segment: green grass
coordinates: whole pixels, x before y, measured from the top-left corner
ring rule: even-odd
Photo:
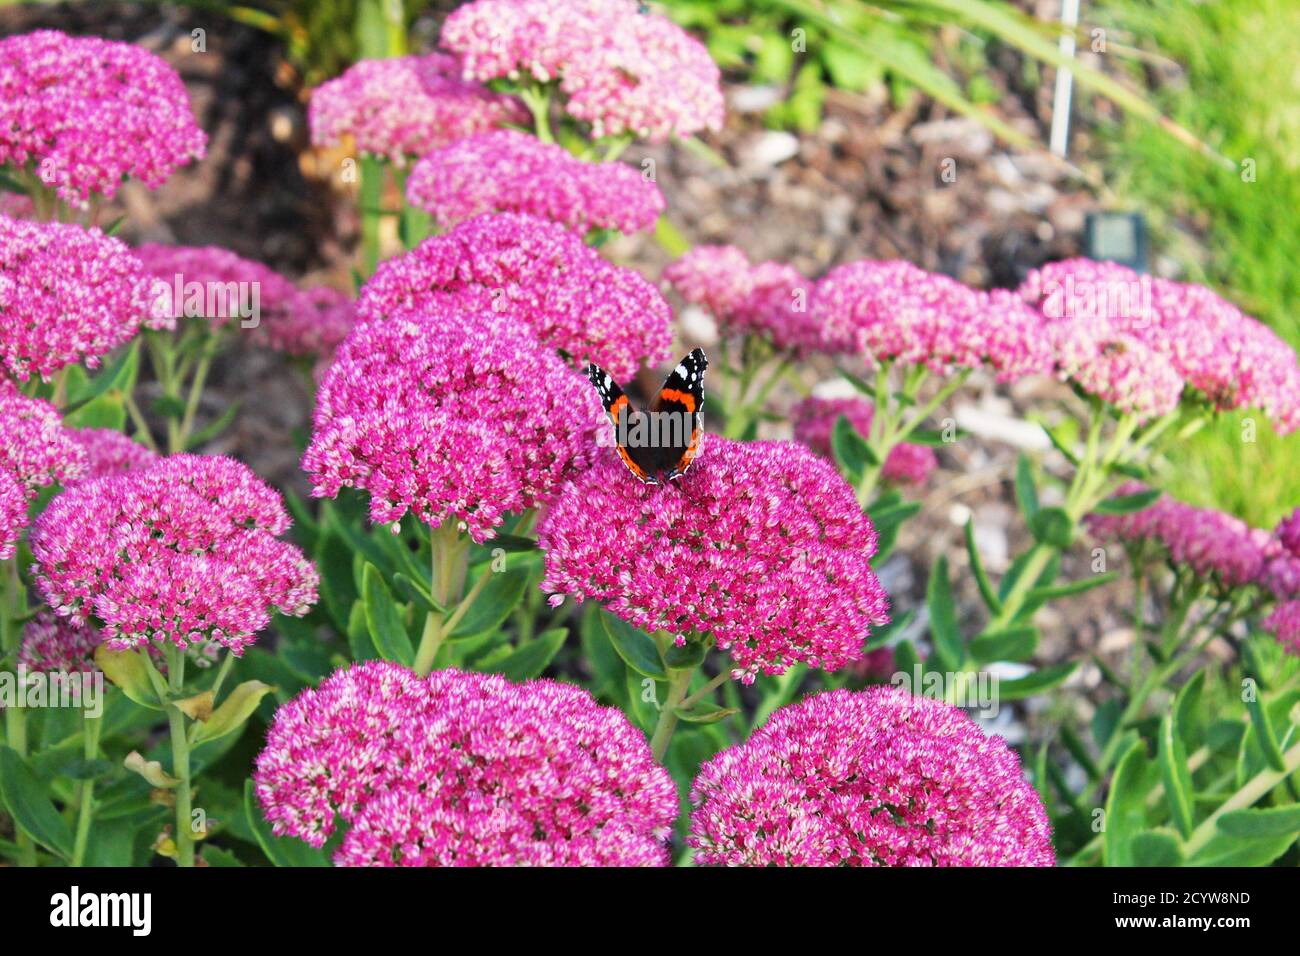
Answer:
[[[1186,67],[1185,84],[1170,84],[1158,92],[1157,103],[1171,118],[1201,135],[1227,157],[1254,160],[1254,182],[1221,168],[1172,143],[1148,124],[1128,122],[1111,131],[1107,176],[1123,200],[1146,210],[1157,247],[1186,265],[1190,280],[1207,283],[1271,326],[1294,346],[1300,346],[1300,317],[1293,308],[1300,293],[1300,234],[1293,222],[1300,205],[1300,68],[1295,53],[1295,38],[1300,35],[1300,7],[1291,0],[1177,0],[1110,0],[1105,7],[1105,20],[1136,38],[1136,44],[1171,58]],[[1188,500],[1230,510],[1259,525],[1270,524],[1300,502],[1300,437],[1276,438],[1259,415],[1258,442],[1243,443],[1239,416],[1229,416],[1181,449],[1168,486],[1173,493]],[[1198,255],[1181,225],[1205,231],[1207,256]]]

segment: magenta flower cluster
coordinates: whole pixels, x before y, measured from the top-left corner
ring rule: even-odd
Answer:
[[[191,247],[150,244],[139,245],[135,251],[149,276],[150,307],[146,323],[149,328],[175,330],[180,321],[188,317],[205,319],[215,328],[243,321],[272,324],[292,324],[303,321],[297,314],[304,308],[297,289],[292,282],[263,264],[242,257],[227,248],[215,246]],[[258,314],[243,317],[256,304]]]
[[[860,657],[869,628],[887,622],[887,596],[869,566],[878,539],[850,489],[831,464],[794,443],[740,443],[710,436],[695,466],[671,488],[657,489],[631,480],[612,450],[606,448],[593,468],[567,485],[539,523],[538,540],[547,557],[542,589],[580,601],[591,598],[636,627],[678,635],[710,635],[732,656],[735,676],[748,683],[759,673],[780,674],[797,661],[832,671]]]
[[[252,333],[252,341],[292,356],[317,356],[323,361],[329,360],[354,326],[356,320],[355,303],[346,293],[332,287],[320,286],[299,290],[293,307],[278,310],[259,323]]]
[[[616,267],[563,226],[523,214],[506,213],[476,217],[439,236],[432,237],[408,253],[383,262],[358,296],[357,313],[359,321],[423,315],[448,305],[453,312],[501,314],[527,326],[543,344],[559,350],[580,366],[592,360],[620,378],[631,378],[642,366],[666,360],[671,342],[672,311],[657,289],[634,270]],[[526,389],[519,394],[533,394],[536,389]]]
[[[372,661],[339,671],[278,710],[253,776],[259,800],[275,834],[296,836],[319,848],[343,821],[348,827],[334,855],[335,864],[349,866],[628,866],[668,864],[666,838],[677,812],[677,792],[667,772],[655,763],[645,739],[618,710],[601,706],[584,690],[544,679],[515,685],[498,676],[443,669],[422,679],[396,664]]]
[[[85,473],[87,456],[69,431],[63,427],[58,411],[48,402],[23,395],[11,382],[0,380],[0,561],[13,557],[18,536],[27,523],[28,507],[40,488],[75,481]]]
[[[460,56],[466,78],[484,81],[501,78],[540,83],[558,82],[568,114],[590,124],[595,138],[631,134],[654,142],[721,128],[725,112],[719,70],[703,45],[665,17],[642,10],[636,0],[475,0],[450,13],[441,31],[441,45]]]
[[[840,417],[845,417],[858,433],[864,437],[869,435],[875,411],[874,403],[864,398],[823,399],[812,396],[800,401],[791,411],[795,439],[825,457],[833,457],[831,440],[834,428]],[[901,485],[920,485],[925,483],[937,466],[937,457],[934,450],[926,446],[903,442],[896,445],[891,449],[883,464],[881,474],[886,481]]]
[[[316,602],[317,572],[297,547],[279,539],[290,523],[280,496],[242,464],[230,458],[174,455],[145,468],[77,484],[54,498],[32,527],[33,576],[41,596],[57,613],[77,624],[93,622],[112,649],[173,645],[212,655],[225,646],[238,655],[269,622],[271,611],[301,616]]]
[[[92,37],[73,37],[54,31],[44,30],[0,40],[0,164],[24,169],[30,163],[43,182],[56,188],[58,195],[72,204],[85,205],[93,192],[112,199],[125,176],[137,179],[156,189],[180,166],[204,157],[207,137],[195,122],[185,87],[173,67],[140,46]]]
[[[540,346],[527,329],[507,316],[459,312],[443,306],[421,315],[361,324],[346,341],[319,386],[312,439],[301,464],[312,480],[314,496],[335,496],[343,486],[362,488],[370,494],[370,515],[374,522],[395,522],[409,511],[433,528],[450,519],[463,525],[477,542],[489,538],[507,513],[524,511],[545,501],[568,476],[586,467],[596,450],[594,434],[604,421],[594,390],[556,356]]]
[[[462,139],[424,156],[413,169],[406,186],[407,202],[430,213],[443,228],[480,214],[495,211],[519,212],[560,223],[583,234],[592,229],[614,229],[626,233],[652,229],[667,205],[657,185],[634,168],[619,162],[586,163],[562,147],[513,130],[497,130]]]
[[[705,865],[854,866],[1052,866],[1055,861],[1048,817],[1036,792],[1023,775],[1017,758],[1001,739],[988,736],[956,706],[913,696],[898,687],[879,687],[860,692],[832,691],[777,710],[748,740],[721,752],[702,767],[691,789],[692,811],[689,840],[697,862]]]
[[[69,437],[85,452],[86,466],[84,474],[80,480],[91,480],[149,467],[160,459],[155,452],[119,431],[105,428],[81,428],[68,430]]]
[[[47,379],[62,367],[80,362],[95,368],[101,357],[133,336],[149,311],[148,282],[140,262],[121,241],[105,236],[97,229],[84,229],[76,225],[18,220],[0,216],[0,367],[22,381],[36,374]]]
[[[1263,629],[1274,634],[1276,638],[1289,653],[1300,657],[1300,600],[1292,600],[1279,603],[1274,609],[1260,624]]]
[[[820,321],[810,311],[810,299],[813,283],[790,265],[770,261],[752,265],[743,252],[735,246],[696,246],[665,269],[663,276],[686,302],[701,306],[715,317],[723,334],[755,335],[769,340],[777,349],[802,354],[830,349]]]
[[[18,665],[29,672],[64,673],[93,673],[97,668],[94,662],[94,652],[101,639],[96,628],[87,624],[76,624],[58,617],[47,609],[43,609],[25,625],[18,655]]]
[[[528,115],[518,101],[461,78],[456,58],[437,53],[427,55],[359,61],[338,77],[320,85],[311,96],[308,114],[312,140],[316,146],[339,146],[350,140],[361,153],[383,157],[400,166],[408,156],[420,156],[457,140],[509,122],[524,122]]]
[[[1270,329],[1203,287],[1140,275],[1118,264],[1075,259],[1049,264],[1028,276],[1019,293],[1040,312],[1059,357],[1060,370],[1090,392],[1145,419],[1173,410],[1188,387],[1198,390],[1219,409],[1259,408],[1269,415],[1279,432],[1290,432],[1300,425],[1300,369],[1294,351]]]

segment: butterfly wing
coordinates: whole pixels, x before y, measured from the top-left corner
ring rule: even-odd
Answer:
[[[695,349],[682,359],[669,375],[649,408],[652,413],[670,413],[674,418],[667,420],[669,424],[681,423],[677,428],[667,428],[672,440],[657,448],[656,470],[665,472],[670,480],[684,475],[699,452],[703,436],[701,412],[704,399],[702,382],[709,363],[703,350]]]
[[[628,398],[619,385],[609,373],[593,363],[587,366],[587,377],[598,393],[605,411],[614,425],[616,449],[623,462],[638,479],[647,484],[659,484],[647,468],[637,461],[629,450],[621,441],[626,430],[626,421],[634,412]]]

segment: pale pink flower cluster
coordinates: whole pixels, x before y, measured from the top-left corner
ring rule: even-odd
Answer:
[[[885,361],[922,365],[941,375],[959,369],[990,365],[1002,382],[1050,370],[1052,356],[1042,335],[1040,317],[1008,292],[982,293],[944,275],[927,272],[907,262],[896,260],[859,260],[832,269],[815,286],[811,308],[815,321],[820,324],[828,349],[859,353],[872,365]]]
[[[1280,432],[1290,432],[1300,425],[1300,369],[1294,351],[1270,329],[1203,287],[1142,275],[1115,263],[1076,259],[1048,264],[1030,275],[1020,289],[1021,296],[1041,313],[1059,356],[1060,371],[1085,389],[1122,409],[1148,419],[1175,409],[1187,385],[1204,394],[1218,409],[1259,408],[1269,415]]]
[[[344,343],[319,386],[312,439],[302,461],[317,497],[336,496],[342,487],[357,487],[370,493],[370,517],[377,523],[396,521],[409,511],[433,528],[448,520],[462,523],[476,541],[486,540],[508,512],[520,512],[544,502],[568,476],[586,467],[597,450],[594,437],[604,418],[594,390],[549,350],[541,348],[527,329],[507,316],[458,312],[450,307],[430,308],[425,314],[359,325]]]
[[[225,646],[238,655],[269,622],[272,610],[301,617],[316,600],[317,571],[297,547],[279,539],[290,523],[280,496],[242,464],[229,458],[175,454],[145,468],[77,484],[53,498],[32,527],[33,577],[41,596],[58,614],[78,624],[89,621],[99,626],[102,639],[115,649],[171,645],[216,651]]]
[[[176,71],[156,55],[139,46],[92,37],[71,37],[56,31],[46,30],[0,39],[0,165],[29,166],[67,202],[85,205],[93,192],[112,199],[125,176],[138,179],[151,188],[158,188],[178,167],[205,156],[206,136],[196,124],[185,87]]]
[[[34,203],[30,197],[21,193],[6,191],[0,188],[0,215],[15,219],[31,217],[34,211]]]
[[[1291,600],[1280,604],[1260,623],[1264,630],[1271,632],[1289,653],[1300,656],[1300,600]]]
[[[721,752],[702,767],[693,784],[689,844],[700,864],[745,866],[1052,866],[1055,861],[1048,816],[1034,787],[1024,778],[1018,758],[1000,738],[987,736],[963,711],[944,702],[914,697],[901,688],[883,686],[859,692],[831,691],[777,710],[750,738]]]
[[[150,304],[146,325],[152,329],[174,330],[184,318],[202,318],[218,329],[230,323],[280,324],[301,321],[294,316],[304,307],[294,283],[263,264],[244,258],[223,247],[213,246],[191,247],[147,243],[134,249],[150,278],[149,287]]]
[[[350,296],[338,289],[322,286],[299,290],[294,307],[279,310],[265,319],[253,330],[252,341],[292,356],[317,356],[323,361],[328,361],[356,323],[355,303]]]
[[[84,450],[86,457],[86,470],[81,480],[90,480],[149,467],[157,461],[159,456],[144,445],[117,430],[104,428],[69,429],[68,435]]]
[[[22,381],[36,374],[47,379],[64,366],[81,362],[91,368],[98,366],[100,357],[134,336],[149,311],[148,282],[140,262],[121,241],[76,225],[19,220],[0,216],[0,367]]]
[[[458,60],[441,53],[359,61],[339,77],[322,84],[311,95],[308,114],[312,140],[316,146],[341,146],[349,137],[361,153],[381,156],[400,166],[408,156],[420,156],[459,139],[509,122],[523,123],[528,114],[516,99],[495,93],[478,83],[462,80]]]
[[[254,779],[259,802],[276,835],[293,835],[320,848],[342,822],[348,825],[334,856],[335,864],[349,866],[664,866],[669,861],[666,840],[679,805],[669,773],[655,763],[645,738],[617,709],[600,706],[584,689],[547,680],[513,684],[499,676],[442,669],[423,679],[394,663],[367,662],[339,671],[279,709],[257,762]]]
[[[721,128],[725,112],[719,70],[703,45],[665,17],[643,10],[635,0],[475,0],[456,9],[444,22],[440,44],[460,56],[466,77],[482,81],[499,78],[546,83],[557,80],[568,114],[590,124],[595,138],[629,133],[654,142]]]
[[[733,658],[735,676],[748,683],[759,673],[780,674],[797,661],[832,671],[860,657],[869,628],[887,622],[887,598],[869,563],[876,550],[876,533],[847,484],[828,462],[795,443],[739,443],[712,436],[686,476],[661,489],[632,480],[611,449],[603,449],[596,465],[570,482],[543,516],[537,538],[547,558],[542,588],[556,596],[596,600],[616,615],[642,630],[712,636]]]
[[[831,441],[835,425],[841,416],[845,417],[863,438],[869,435],[876,406],[865,398],[824,399],[811,396],[800,401],[791,411],[795,439],[827,458],[833,457]],[[893,447],[884,461],[881,473],[884,480],[901,485],[922,485],[937,467],[937,457],[933,449],[926,446],[903,442]]]
[[[559,350],[578,366],[592,361],[626,381],[645,364],[652,365],[667,359],[671,341],[672,310],[654,286],[634,270],[616,267],[563,226],[527,215],[504,213],[471,218],[447,233],[430,238],[410,252],[383,262],[361,291],[356,308],[359,321],[423,315],[450,305],[453,312],[500,314],[528,327],[543,344]]]
[[[818,351],[836,351],[834,344],[826,340],[820,321],[810,311],[810,299],[814,283],[790,265],[771,261],[752,265],[743,252],[734,246],[704,246],[695,247],[664,269],[664,278],[688,302],[701,306],[715,317],[723,334],[756,335],[770,340],[776,348],[800,355]]]
[[[583,162],[562,147],[513,130],[496,130],[460,140],[424,156],[413,168],[405,189],[408,202],[431,213],[444,228],[479,214],[497,211],[525,213],[562,224],[583,234],[593,229],[612,229],[627,233],[652,229],[667,205],[656,183],[629,165],[617,162]]]
[[[0,561],[14,556],[16,539],[27,524],[28,506],[42,487],[75,481],[85,473],[86,454],[63,425],[57,410],[48,402],[23,395],[12,383],[0,379]]]
[[[18,654],[18,665],[29,672],[64,673],[92,673],[97,670],[93,655],[101,640],[97,629],[87,624],[76,624],[58,617],[47,609],[42,609],[24,628],[23,637]]]

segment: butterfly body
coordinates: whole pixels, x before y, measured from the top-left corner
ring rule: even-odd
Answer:
[[[636,409],[618,384],[607,372],[592,363],[587,369],[588,379],[596,389],[613,426],[618,454],[630,471],[642,482],[654,485],[662,484],[684,475],[699,451],[703,433],[700,412],[703,402],[703,376],[708,364],[704,351],[695,348],[677,364],[645,410]]]

